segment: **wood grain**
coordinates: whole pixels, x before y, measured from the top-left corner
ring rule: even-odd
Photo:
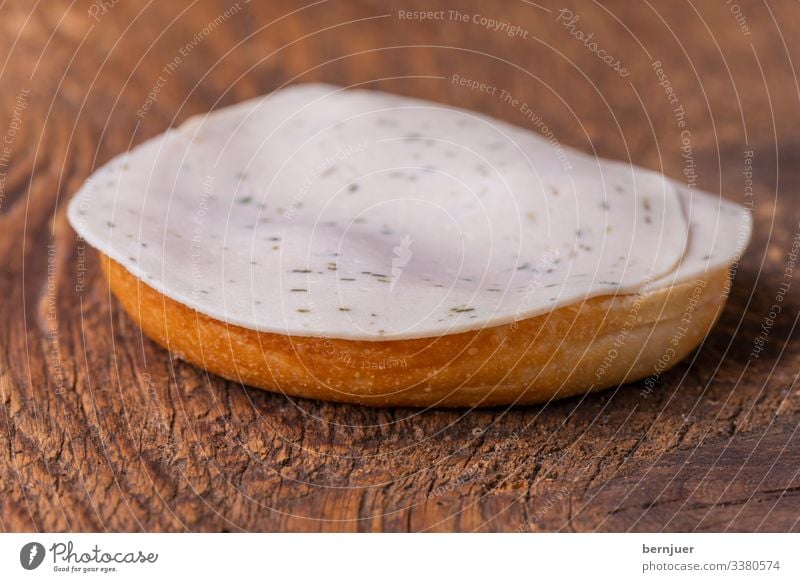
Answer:
[[[800,9],[794,1],[740,1],[740,19],[724,2],[569,2],[567,8],[580,18],[568,27],[560,3],[499,2],[319,2],[72,3],[13,0],[0,6],[0,422],[0,525],[3,531],[473,531],[800,531],[800,343],[797,330],[800,294],[792,259],[800,233],[800,92],[794,68],[800,64]],[[756,226],[754,241],[738,266],[728,306],[718,326],[697,352],[659,379],[649,394],[644,383],[537,407],[475,411],[379,410],[281,397],[227,382],[178,361],[143,336],[108,293],[95,255],[65,222],[65,203],[84,179],[110,157],[194,114],[237,102],[299,80],[357,84],[474,108],[540,131],[543,123],[561,143],[647,166],[752,207]],[[538,123],[501,97],[453,84],[454,73],[498,87],[536,111]],[[468,18],[422,22],[400,18],[398,10],[434,10],[436,5],[466,14]],[[597,46],[625,64],[627,77],[607,66],[577,33],[592,34]],[[481,15],[522,27],[514,36],[482,26]]]

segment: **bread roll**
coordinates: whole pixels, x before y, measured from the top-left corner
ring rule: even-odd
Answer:
[[[668,369],[688,353],[707,334],[724,304],[728,273],[748,242],[751,226],[749,212],[716,196],[685,187],[654,171],[586,155],[539,134],[481,114],[397,95],[321,85],[298,85],[190,120],[118,156],[96,171],[69,204],[68,218],[78,233],[101,253],[112,291],[148,336],[192,363],[230,379],[292,395],[384,406],[481,406],[537,402],[597,390]]]

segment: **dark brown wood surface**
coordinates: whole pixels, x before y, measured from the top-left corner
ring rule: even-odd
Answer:
[[[796,328],[800,304],[800,267],[792,264],[800,229],[800,4],[789,1],[505,2],[293,2],[35,2],[13,0],[0,3],[0,510],[1,530],[214,531],[356,530],[619,531],[800,531],[800,340]],[[107,292],[96,255],[78,239],[65,220],[65,203],[94,167],[186,117],[276,89],[285,83],[320,80],[344,85],[359,84],[476,109],[539,131],[543,122],[560,142],[608,157],[630,160],[752,206],[756,227],[753,242],[738,266],[728,308],[700,350],[663,376],[649,395],[643,383],[543,406],[479,411],[382,410],[290,399],[214,378],[174,358],[142,336]],[[399,10],[457,10],[468,17],[422,22],[403,18]],[[453,84],[454,74],[499,88],[496,95]],[[500,97],[504,89],[542,118],[539,125]],[[490,30],[481,15],[521,28]],[[605,54],[621,61],[618,70],[600,60]]]

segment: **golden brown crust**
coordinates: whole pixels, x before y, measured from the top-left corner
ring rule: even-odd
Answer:
[[[184,359],[228,379],[290,395],[378,406],[485,406],[535,403],[597,390],[639,379],[672,367],[698,345],[712,327],[726,301],[727,267],[693,281],[637,295],[603,296],[514,323],[434,338],[386,341],[360,341],[292,336],[254,331],[213,319],[169,298],[145,284],[113,260],[101,254],[104,274],[124,309],[152,339]]]

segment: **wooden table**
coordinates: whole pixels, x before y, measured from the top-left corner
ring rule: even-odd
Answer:
[[[0,524],[3,530],[213,531],[332,530],[647,531],[800,530],[800,340],[796,328],[800,304],[800,267],[789,262],[799,240],[800,140],[800,7],[793,1],[574,3],[526,2],[451,2],[425,22],[401,11],[439,10],[434,2],[326,1],[305,8],[301,2],[61,2],[35,3],[16,0],[0,7],[0,172],[0,298]],[[107,292],[95,253],[78,239],[65,220],[65,203],[90,172],[116,154],[195,114],[303,81],[360,84],[484,111],[602,156],[629,160],[752,206],[756,227],[753,243],[737,267],[728,308],[699,351],[660,378],[651,395],[639,384],[543,406],[477,411],[382,410],[290,399],[220,380],[174,358],[143,337]],[[488,84],[473,90],[452,81],[454,75]]]

